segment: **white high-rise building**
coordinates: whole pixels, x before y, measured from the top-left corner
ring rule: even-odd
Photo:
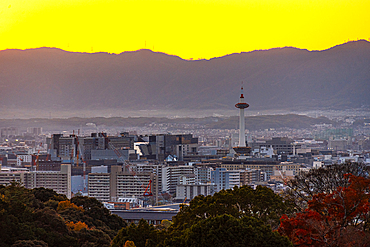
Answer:
[[[181,176],[188,175],[194,175],[194,168],[193,166],[185,165],[180,165],[178,166],[171,166],[163,167],[162,170],[162,191],[166,191],[167,193],[172,194],[172,195],[176,193],[176,187],[179,183],[179,180]]]

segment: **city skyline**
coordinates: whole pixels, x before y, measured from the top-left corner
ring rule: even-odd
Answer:
[[[311,50],[324,50],[349,41],[362,39],[370,40],[368,28],[370,21],[366,14],[370,8],[370,2],[357,0],[353,1],[310,1],[306,0],[294,1],[287,0],[281,1],[272,0],[258,1],[212,1],[208,0],[198,1],[183,0],[173,1],[167,0],[117,1],[113,0],[105,1],[100,0],[90,1],[85,0],[73,1],[69,0],[57,1],[35,0],[31,1],[7,0],[0,3],[0,36],[2,40],[0,50],[11,49],[25,49],[43,47],[55,47],[68,51],[93,53],[97,52],[118,53],[142,49],[146,49],[178,56],[185,59],[208,59],[229,54],[289,46]]]

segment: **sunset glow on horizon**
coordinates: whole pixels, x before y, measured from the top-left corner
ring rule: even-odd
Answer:
[[[185,59],[212,58],[234,53],[288,46],[311,50],[323,50],[348,41],[361,39],[370,40],[370,0],[247,0],[126,0],[2,0],[0,4],[0,50],[11,49],[25,49],[43,47],[54,47],[73,52],[98,52],[119,53],[143,49],[175,55]]]

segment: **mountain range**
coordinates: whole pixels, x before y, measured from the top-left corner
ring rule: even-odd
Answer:
[[[310,51],[287,47],[234,54],[208,60],[185,60],[175,56],[144,50],[118,54],[98,53],[83,53],[69,52],[54,48],[41,48],[25,50],[8,50],[0,51],[0,95],[1,112],[13,109],[39,109],[47,111],[62,110],[68,111],[81,110],[127,109],[136,110],[178,110],[233,109],[239,99],[241,84],[244,88],[244,95],[252,110],[275,109],[300,110],[329,109],[370,108],[370,42],[362,40],[350,42],[322,51]]]

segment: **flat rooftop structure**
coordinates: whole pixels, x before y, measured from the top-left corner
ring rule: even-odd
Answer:
[[[29,172],[29,169],[27,168],[18,168],[12,167],[0,166],[0,172],[10,172],[8,173],[17,172]]]
[[[145,220],[150,224],[156,225],[160,224],[162,220],[167,220],[172,221],[172,217],[177,215],[180,209],[180,207],[184,203],[177,203],[173,204],[170,204],[152,207],[144,208],[138,208],[127,210],[110,210],[112,213],[117,215],[124,219],[128,223],[133,223],[138,224],[141,219]]]
[[[160,224],[162,220],[167,220],[172,221],[172,217],[177,215],[178,211],[157,211],[150,210],[146,211],[142,210],[111,210],[111,213],[115,214],[122,218],[128,223],[133,223],[138,224],[141,219],[142,219],[146,220],[149,224],[158,225]]]
[[[273,158],[249,158],[245,159],[241,159],[225,160],[221,160],[221,162],[219,163],[226,164],[268,164],[275,165],[280,164],[280,162]]]

